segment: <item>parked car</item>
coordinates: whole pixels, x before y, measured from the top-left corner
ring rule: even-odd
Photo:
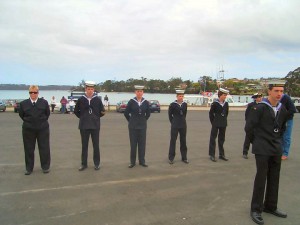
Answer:
[[[156,112],[160,113],[160,104],[158,100],[148,100],[149,102],[151,112]]]
[[[0,110],[4,112],[6,111],[6,103],[2,100],[0,100]]]
[[[298,97],[293,97],[292,100],[296,108],[296,110],[299,114],[300,110],[300,98],[299,97],[297,98]]]
[[[127,106],[128,102],[128,100],[123,100],[118,102],[117,101],[116,107],[116,111],[122,113],[124,112]]]
[[[20,102],[21,102],[25,99],[21,100],[16,100],[16,101],[13,106],[14,108],[14,112],[17,113],[19,112],[20,106]]]

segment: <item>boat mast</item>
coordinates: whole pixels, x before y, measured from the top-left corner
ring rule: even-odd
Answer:
[[[223,74],[225,74],[225,70],[223,69],[223,65],[218,67],[220,68],[219,69],[217,75],[217,82],[218,88],[222,87],[222,84],[224,80],[225,75]]]

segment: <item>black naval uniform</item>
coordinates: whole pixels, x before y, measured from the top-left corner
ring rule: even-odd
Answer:
[[[75,106],[74,112],[76,116],[80,119],[79,122],[79,126],[81,137],[82,145],[82,149],[81,162],[82,166],[87,167],[88,150],[89,136],[91,136],[93,145],[93,159],[95,167],[100,166],[100,150],[99,143],[100,123],[100,119],[104,114],[105,110],[102,102],[100,98],[95,94],[90,100],[85,94],[83,96],[79,98]]]
[[[252,142],[252,153],[255,154],[257,171],[254,183],[253,193],[251,205],[251,212],[255,212],[260,213],[264,210],[274,211],[277,210],[278,194],[282,152],[281,139],[284,131],[288,113],[285,107],[280,103],[274,108],[271,106],[267,99],[265,99],[256,106],[252,108],[246,122],[245,128],[246,134]],[[265,187],[267,182],[267,187]]]
[[[137,98],[135,97],[128,102],[124,115],[129,123],[128,123],[130,143],[131,147],[130,158],[130,163],[135,166],[136,160],[136,150],[138,145],[138,154],[139,164],[144,165],[145,163],[145,152],[146,140],[147,120],[149,119],[150,115],[150,109],[149,102],[143,98],[142,98],[141,102],[138,102]]]
[[[20,103],[19,117],[23,120],[22,131],[25,156],[26,171],[31,173],[34,167],[34,154],[36,142],[37,140],[39,151],[41,167],[44,171],[49,170],[50,166],[51,157],[50,156],[50,145],[49,141],[50,135],[48,119],[50,114],[50,111],[48,103],[45,99],[38,98],[34,104],[30,99],[25,100]]]
[[[250,140],[246,134],[245,137],[243,148],[243,155],[248,155],[248,153],[250,145]],[[256,106],[258,104],[255,100],[254,102],[249,103],[247,106],[245,113],[245,121],[246,121],[252,108]]]
[[[186,140],[187,126],[186,122],[187,108],[187,103],[183,101],[180,105],[176,100],[169,105],[168,113],[170,124],[171,122],[171,136],[169,150],[169,161],[173,161],[175,157],[176,142],[178,134],[179,133],[180,135],[180,149],[182,160],[187,160],[187,149]]]
[[[225,156],[224,147],[223,147],[225,140],[225,135],[227,124],[227,118],[229,111],[229,107],[228,102],[225,101],[222,105],[219,101],[218,99],[211,104],[211,107],[209,113],[210,123],[211,121],[212,127],[210,136],[209,151],[209,155],[215,158],[216,140],[217,135],[218,137],[219,156]]]

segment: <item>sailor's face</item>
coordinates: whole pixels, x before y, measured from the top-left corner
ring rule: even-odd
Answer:
[[[227,94],[223,93],[219,98],[221,102],[224,102],[227,96]]]
[[[94,93],[94,89],[95,91],[94,87],[86,87],[85,90],[87,98],[88,97],[92,97]]]
[[[180,94],[178,94],[177,97],[177,102],[183,102],[184,95]]]
[[[268,90],[269,97],[271,98],[275,101],[279,101],[281,98],[283,94],[284,88],[282,87],[274,87],[270,90]]]
[[[135,90],[136,97],[139,99],[142,98],[144,91],[142,90]]]
[[[263,97],[261,96],[262,97],[257,97],[255,101],[257,102],[261,102]]]

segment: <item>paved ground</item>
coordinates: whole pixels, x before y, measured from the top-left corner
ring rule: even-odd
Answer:
[[[170,127],[165,110],[151,115],[148,126],[146,158],[149,168],[145,168],[138,166],[132,169],[127,168],[129,161],[129,145],[127,124],[123,115],[115,112],[110,112],[102,119],[101,142],[101,157],[102,166],[100,171],[93,171],[91,148],[89,158],[89,168],[81,173],[77,170],[80,164],[80,136],[77,128],[78,122],[77,118],[73,115],[52,114],[50,118],[52,164],[50,173],[45,175],[40,169],[38,152],[36,152],[36,164],[33,174],[29,176],[23,175],[24,165],[24,156],[21,135],[21,121],[16,113],[10,112],[0,113],[1,134],[0,139],[0,225],[7,225],[152,225],[249,225],[254,224],[249,216],[249,208],[255,171],[255,161],[252,154],[247,161],[241,157],[242,146],[244,137],[243,127],[244,125],[243,112],[237,111],[230,113],[225,145],[225,151],[230,161],[213,163],[208,158],[208,143],[210,128],[207,111],[189,111],[188,116],[188,156],[191,163],[186,165],[180,161],[178,146],[175,165],[168,165],[167,160]],[[290,158],[283,163],[282,167],[279,200],[279,207],[288,212],[288,219],[283,219],[267,214],[263,214],[265,224],[278,225],[295,225],[300,223],[300,182],[299,177],[300,157],[298,153],[300,142],[300,114],[296,114],[293,135],[293,142]]]

